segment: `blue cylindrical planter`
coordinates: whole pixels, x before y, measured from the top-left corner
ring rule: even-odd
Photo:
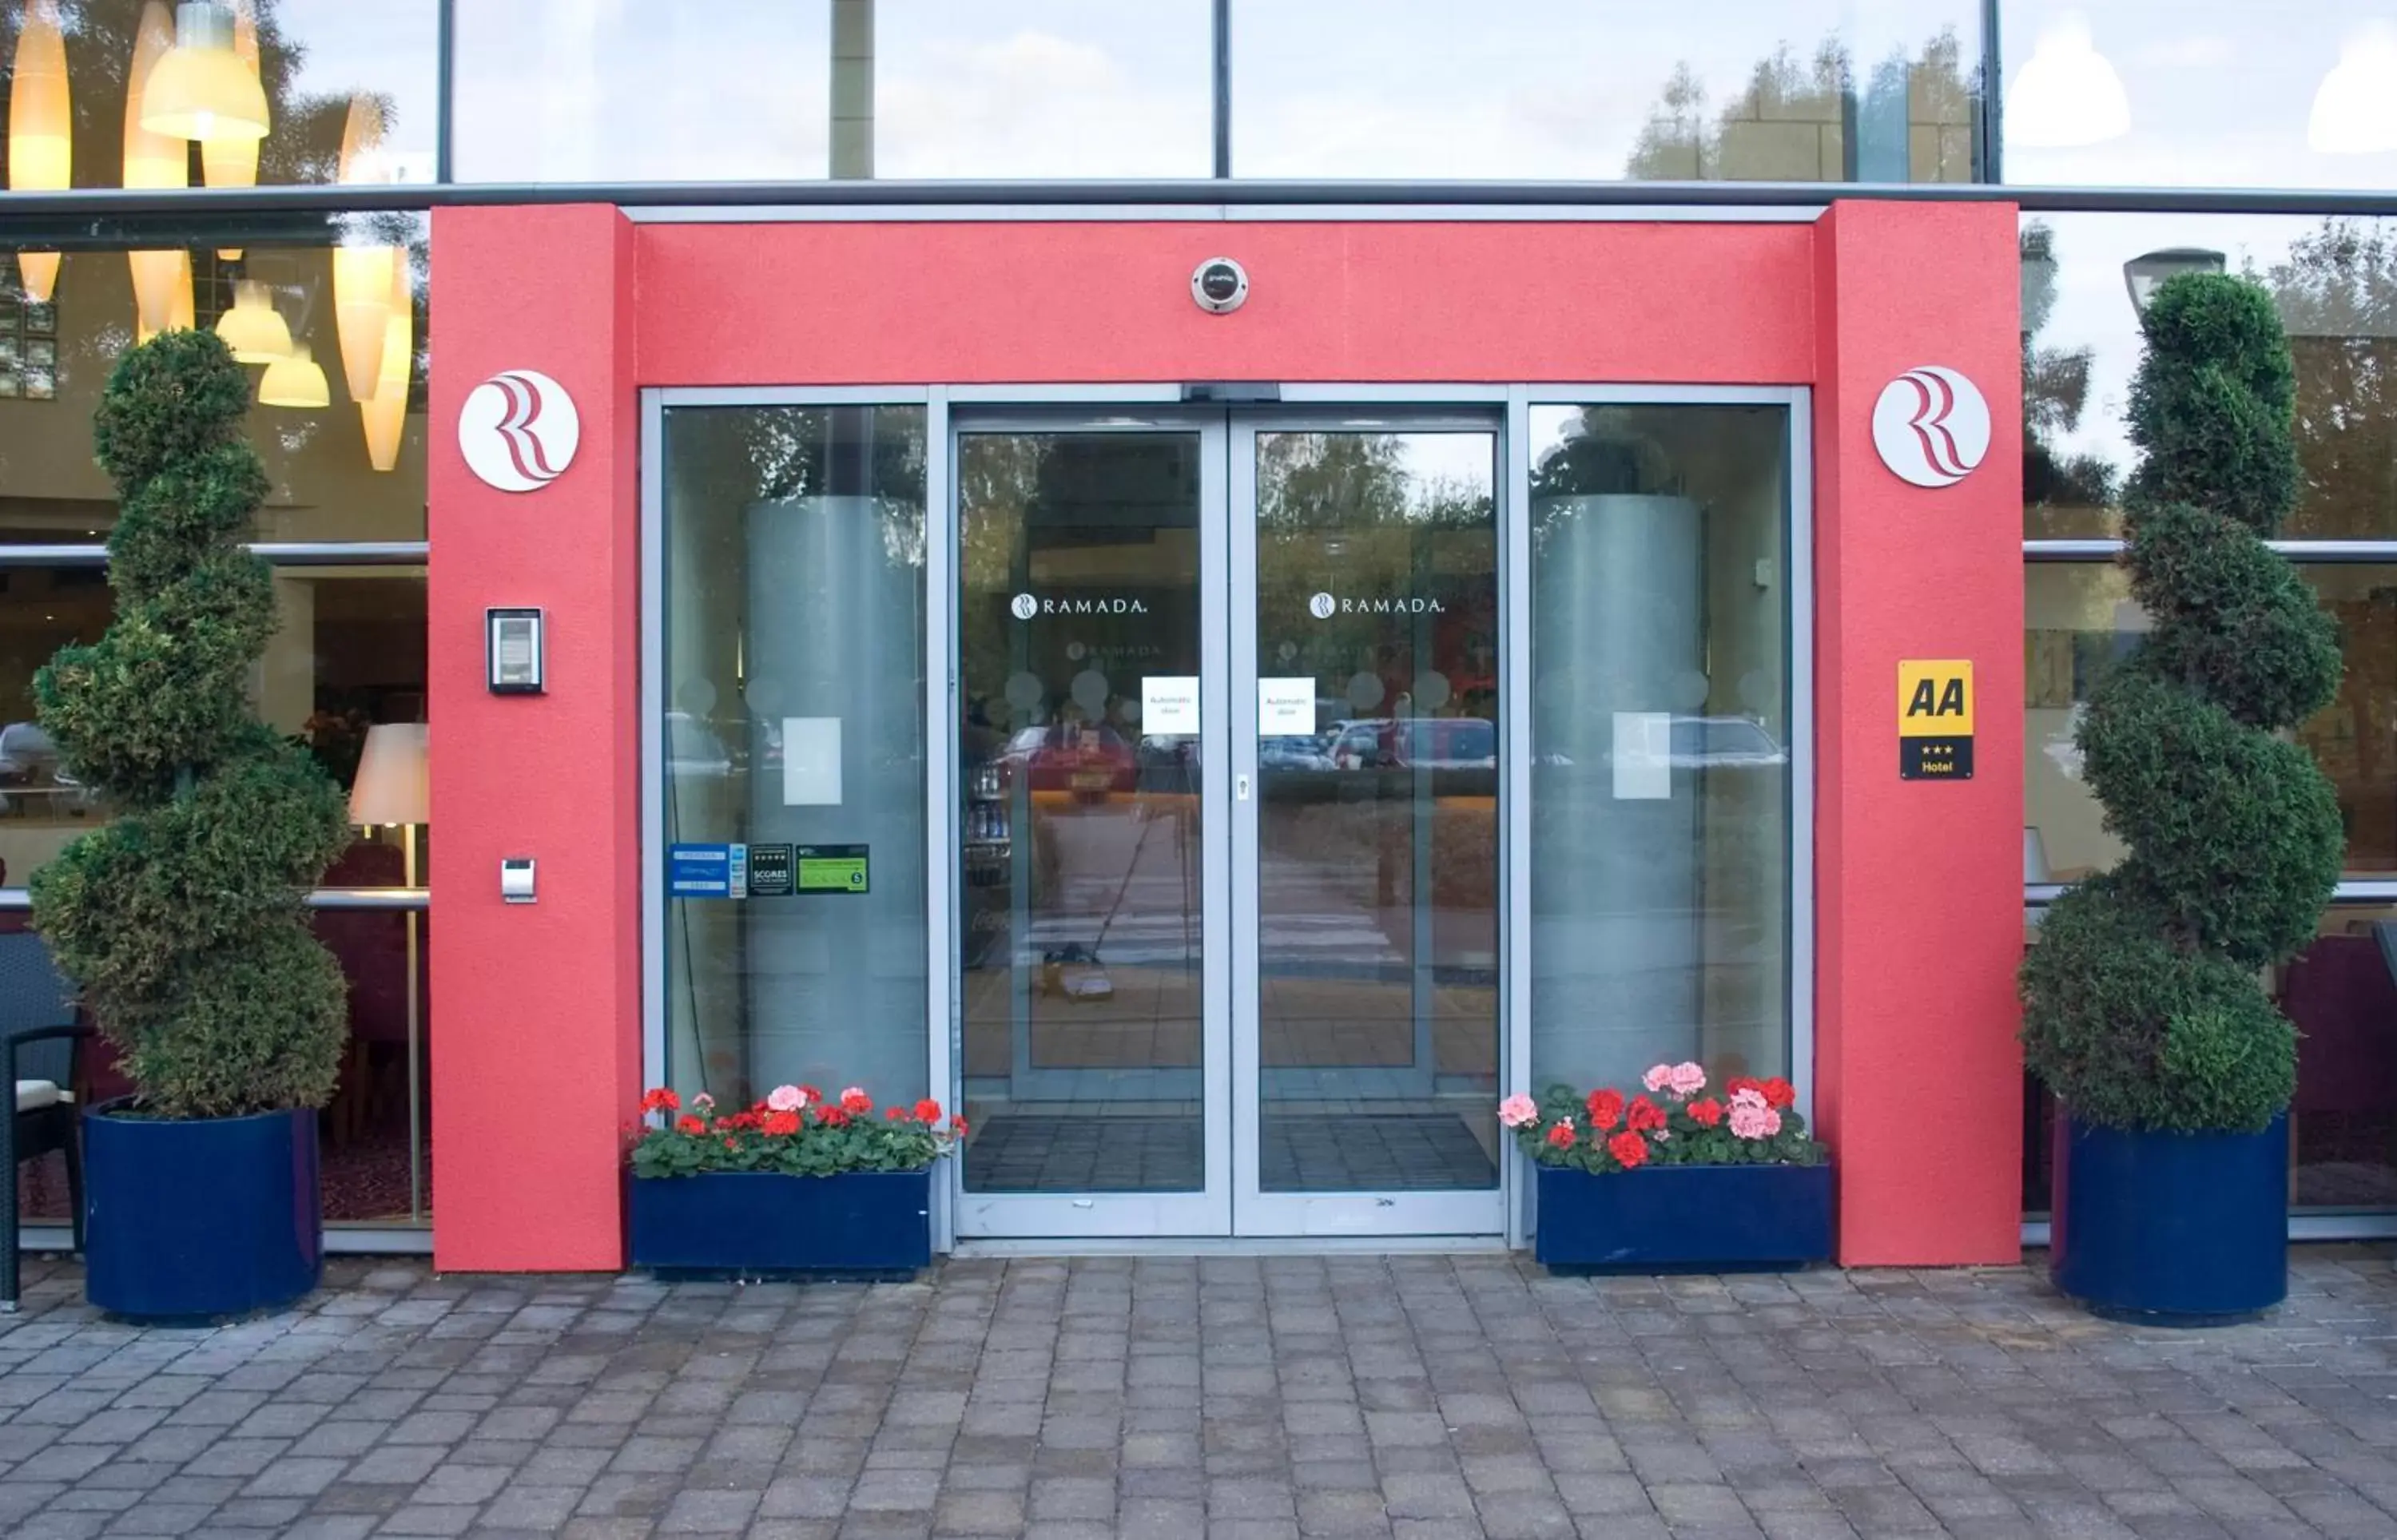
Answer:
[[[2280,1303],[2285,1295],[2287,1262],[2288,1132],[2285,1113],[2256,1134],[2185,1134],[2122,1130],[2077,1124],[2060,1103],[2054,1125],[2050,1274],[2056,1288],[2102,1314],[2141,1318],[2165,1324],[2198,1324],[2255,1315]]]
[[[226,1119],[172,1120],[115,1115],[127,1102],[94,1106],[85,1116],[87,1294],[91,1305],[116,1316],[146,1321],[207,1320],[240,1316],[289,1304],[314,1289],[321,1280],[323,1254],[316,1113],[307,1109]]]

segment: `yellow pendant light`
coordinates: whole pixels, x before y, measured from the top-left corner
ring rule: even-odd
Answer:
[[[146,343],[162,330],[193,329],[195,325],[192,258],[188,250],[169,253],[146,254],[172,259],[174,264],[167,288],[166,308],[162,325],[154,327],[137,319],[137,342]]]
[[[149,0],[141,11],[127,75],[127,90],[123,143],[123,182],[127,189],[180,189],[188,185],[188,148],[184,140],[142,128],[141,107],[145,87],[158,62],[173,49],[175,26],[162,0]],[[144,339],[167,326],[175,297],[175,286],[189,255],[181,251],[138,250],[127,253],[137,303],[137,334]]]
[[[238,362],[247,365],[270,365],[290,353],[292,342],[287,324],[274,306],[272,295],[264,282],[241,279],[234,284],[234,304],[220,319],[215,329]]]
[[[381,373],[398,252],[386,245],[342,245],[332,252],[336,329],[346,385],[353,399],[363,404],[374,397]],[[358,184],[382,179],[382,147],[385,126],[380,101],[362,94],[353,97],[346,118],[337,176],[343,184]]]
[[[386,472],[395,470],[405,428],[412,369],[413,340],[412,310],[408,265],[404,255],[395,263],[380,371],[373,395],[359,404],[370,463],[376,471]]]
[[[28,0],[15,51],[7,128],[8,185],[14,191],[61,191],[71,186],[72,121],[70,88],[57,0]],[[26,298],[46,304],[52,296],[60,260],[60,253],[21,251],[17,259]]]
[[[329,392],[324,371],[314,362],[309,345],[296,341],[289,355],[270,363],[261,378],[259,399],[261,405],[298,409],[318,409],[329,405]]]
[[[397,248],[382,246],[337,246],[332,253],[336,326],[346,385],[353,399],[364,403],[375,394],[382,369]]]
[[[255,186],[261,139],[248,137],[221,135],[201,141],[201,154],[204,184],[210,188]],[[252,0],[235,0],[234,7],[234,50],[255,80],[260,74],[260,52]],[[242,255],[241,247],[220,248],[217,255],[225,261],[238,261]]]
[[[175,46],[157,63],[141,94],[141,126],[152,132],[203,143],[221,138],[263,139],[269,128],[268,105],[258,75],[236,52],[234,18],[231,7],[217,0],[185,0],[177,8]]]

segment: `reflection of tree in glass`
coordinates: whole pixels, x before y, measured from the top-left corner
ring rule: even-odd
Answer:
[[[2088,454],[2059,456],[2053,446],[2054,440],[2077,429],[2087,405],[2094,349],[2041,348],[2034,340],[2052,314],[2057,293],[2053,231],[2045,223],[2032,222],[2020,234],[2022,365],[2025,412],[2024,480],[2027,538],[2088,532],[2090,511],[2110,509],[2116,494],[2116,471],[2103,457]]]
[[[1625,173],[1630,179],[1966,180],[1973,175],[1972,127],[1974,89],[1964,75],[1962,45],[1952,29],[1942,28],[1914,58],[1895,47],[1864,76],[1842,37],[1828,36],[1804,57],[1786,43],[1754,66],[1744,91],[1713,113],[1703,79],[1687,61],[1675,67],[1632,151]]]
[[[2284,530],[2291,538],[2397,535],[2397,249],[2383,223],[2334,220],[2292,243],[2287,259],[2273,265],[2262,275],[2286,327],[2297,371],[2296,439],[2305,490]]]
[[[779,501],[818,495],[872,496],[878,506],[887,557],[896,565],[920,567],[925,560],[923,433],[883,422],[884,408],[850,407],[737,413],[742,452],[751,468],[759,501]]]
[[[1608,495],[1679,496],[1684,488],[1672,457],[1654,438],[1632,426],[1631,414],[1620,406],[1593,406],[1583,409],[1567,437],[1540,456],[1531,471],[1532,540],[1536,552],[1558,519],[1570,516],[1561,499]]]

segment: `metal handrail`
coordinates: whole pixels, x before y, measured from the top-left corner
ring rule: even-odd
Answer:
[[[318,888],[307,895],[306,904],[311,909],[388,912],[425,911],[429,909],[429,887],[389,887]],[[23,887],[0,887],[0,912],[20,912],[32,909],[30,891]]]
[[[1228,179],[1081,180],[828,179],[723,182],[692,181],[428,183],[399,185],[316,184],[155,190],[102,188],[0,192],[0,213],[11,220],[55,219],[59,228],[23,232],[20,238],[54,246],[108,244],[104,230],[71,227],[66,221],[294,213],[412,212],[445,206],[604,204],[628,207],[733,206],[1257,206],[1818,207],[1835,201],[2013,205],[2028,212],[2198,213],[2397,217],[2397,189],[2218,188],[2019,185],[1986,182],[1868,182]]]

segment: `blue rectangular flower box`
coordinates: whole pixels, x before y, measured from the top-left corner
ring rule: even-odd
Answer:
[[[707,1173],[686,1177],[626,1178],[631,1263],[667,1273],[698,1273],[748,1277],[784,1274],[876,1275],[912,1272],[931,1263],[930,1171],[806,1176],[755,1173]]]
[[[1538,1166],[1535,1257],[1542,1265],[1560,1269],[1641,1271],[1788,1270],[1832,1255],[1833,1178],[1831,1166],[1775,1165],[1710,1166],[1689,1165],[1599,1175],[1560,1167]]]

